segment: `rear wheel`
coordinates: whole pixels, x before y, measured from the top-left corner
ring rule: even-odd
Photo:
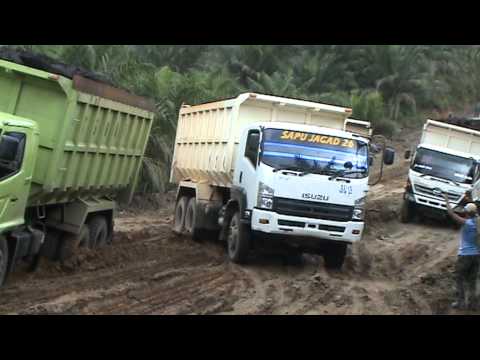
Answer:
[[[175,209],[174,222],[173,231],[178,234],[180,234],[184,233],[185,229],[185,221],[186,213],[188,202],[188,198],[184,196],[183,196],[178,199]]]
[[[2,286],[3,285],[6,278],[8,266],[8,245],[6,240],[4,237],[0,236],[0,286]]]
[[[240,218],[240,214],[237,210],[230,220],[228,228],[227,243],[228,253],[229,259],[233,262],[238,264],[242,264],[246,262],[248,256],[250,245],[250,239],[251,235],[249,229],[243,224],[241,224]]]
[[[89,247],[93,249],[93,248],[102,247],[107,244],[108,234],[108,228],[107,221],[105,217],[101,215],[97,215],[92,218],[88,223],[90,231],[90,242]]]
[[[78,261],[78,252],[80,248],[87,248],[90,243],[90,232],[88,226],[84,225],[81,229],[79,234],[67,234],[63,237],[59,254],[59,258],[62,265],[67,266],[75,266]]]
[[[347,244],[343,244],[339,243],[340,244],[328,244],[324,254],[324,259],[326,268],[329,269],[338,270],[342,268],[345,259],[347,247]]]
[[[192,237],[193,240],[198,241],[201,239],[201,235],[202,233],[198,225],[198,211],[197,206],[196,199],[197,198],[193,197],[189,199],[186,210],[185,219],[185,231],[188,235]]]

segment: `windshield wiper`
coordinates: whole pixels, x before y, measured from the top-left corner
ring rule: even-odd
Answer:
[[[273,172],[275,173],[279,171],[287,171],[289,170],[291,171],[302,172],[303,174],[304,170],[304,169],[298,167],[290,166],[288,167],[282,167],[274,168]]]

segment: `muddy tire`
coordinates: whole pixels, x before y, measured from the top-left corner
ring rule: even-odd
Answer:
[[[7,275],[8,263],[8,258],[9,254],[8,249],[8,245],[6,239],[2,236],[0,236],[0,288],[4,283]]]
[[[62,238],[59,254],[59,259],[62,265],[68,267],[75,266],[77,259],[79,249],[87,247],[90,243],[90,232],[88,226],[84,225],[81,230],[79,234],[67,234]]]
[[[92,218],[88,223],[90,233],[89,237],[90,235],[89,247],[93,249],[98,247],[102,247],[107,244],[108,236],[108,226],[107,221],[105,217],[101,215],[97,215]]]
[[[244,264],[248,257],[250,246],[251,235],[250,231],[247,226],[241,223],[240,218],[240,214],[237,210],[232,217],[229,222],[227,236],[227,250],[229,259],[233,262],[239,264]]]
[[[343,244],[329,244],[325,251],[323,256],[325,263],[325,267],[328,269],[337,270],[341,269],[345,260],[347,249],[347,244]]]
[[[189,199],[186,209],[184,228],[185,226],[185,233],[191,237],[195,241],[200,241],[202,237],[202,232],[199,228],[198,219],[198,210],[195,196]]]
[[[401,208],[400,217],[400,221],[403,223],[407,223],[412,222],[415,215],[414,206],[415,205],[410,204],[410,202],[406,200],[404,200]]]
[[[303,255],[303,253],[299,251],[292,251],[291,253],[287,254],[285,258],[287,265],[294,266],[300,266],[304,265],[305,261]]]
[[[183,196],[178,199],[175,209],[173,231],[177,234],[183,234],[185,230],[185,221],[186,213],[188,202],[188,198],[184,196]]]

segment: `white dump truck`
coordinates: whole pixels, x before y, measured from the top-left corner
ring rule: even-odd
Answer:
[[[425,216],[444,219],[447,215],[446,206],[442,193],[447,193],[451,204],[457,212],[463,212],[460,205],[463,201],[467,192],[471,192],[474,200],[478,200],[480,195],[478,189],[480,174],[479,170],[480,148],[480,131],[439,121],[427,120],[424,127],[420,143],[415,150],[412,158],[411,150],[406,152],[405,159],[412,159],[406,186],[401,214],[401,222],[409,222],[420,216]]]
[[[227,241],[228,255],[232,262],[244,263],[250,251],[258,249],[281,249],[289,258],[298,259],[304,251],[323,255],[327,267],[338,268],[342,266],[348,244],[361,240],[364,224],[364,207],[367,193],[370,161],[369,146],[371,131],[369,122],[348,119],[353,110],[347,108],[294,99],[251,93],[247,93],[231,99],[193,106],[183,105],[180,110],[171,171],[171,182],[178,184],[177,199],[174,218],[174,232],[188,234],[197,240],[205,230],[217,231],[220,240]],[[394,163],[394,151],[386,148],[383,159],[386,164]]]

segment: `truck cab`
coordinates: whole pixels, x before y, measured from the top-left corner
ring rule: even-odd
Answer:
[[[245,148],[245,152],[237,155],[237,163],[234,176],[234,185],[246,192],[246,208],[251,214],[251,226],[254,231],[267,234],[314,237],[347,243],[362,239],[365,199],[368,192],[369,156],[369,140],[343,131],[306,125],[295,125],[284,123],[266,123],[249,126],[244,132],[240,149]]]

